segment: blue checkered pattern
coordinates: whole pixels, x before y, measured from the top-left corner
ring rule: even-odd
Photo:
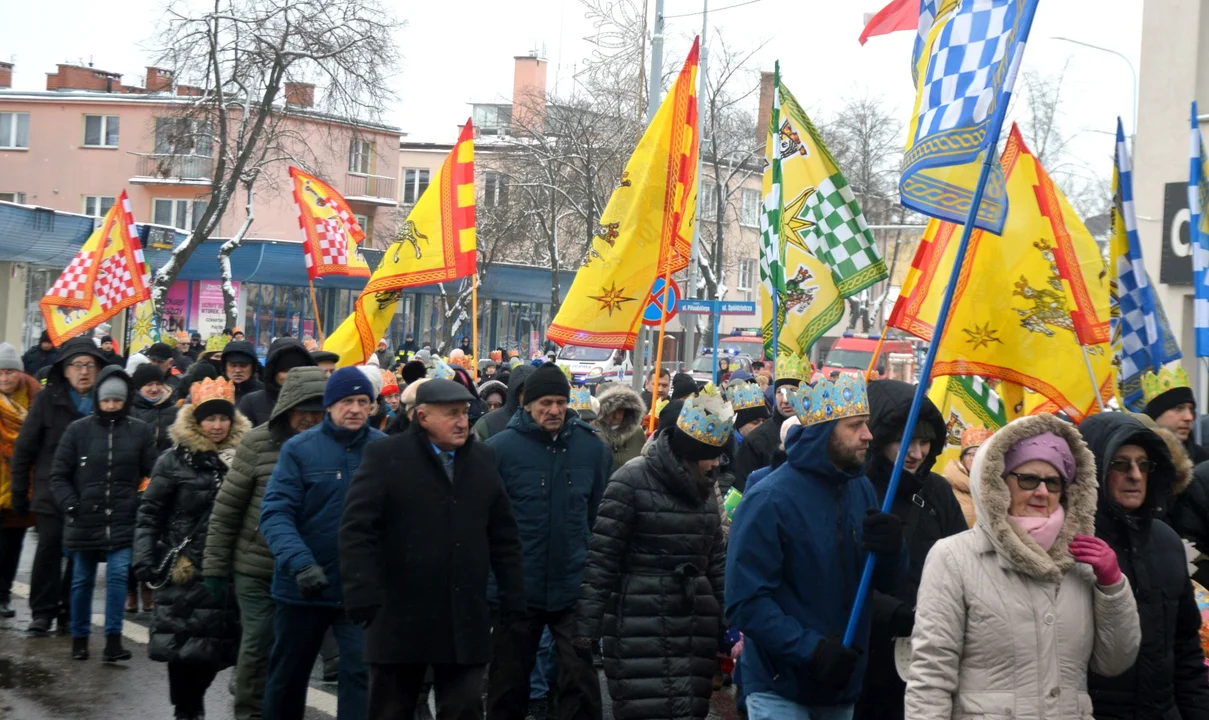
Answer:
[[[972,127],[985,120],[997,93],[995,73],[1006,56],[1020,9],[1018,0],[964,0],[940,32],[939,41],[933,44],[931,56],[925,75],[919,110],[920,119],[916,131],[916,140],[959,127]]]
[[[1206,163],[1199,124],[1197,102],[1193,101],[1191,106],[1190,167],[1188,190],[1188,199],[1191,217],[1190,229],[1193,260],[1195,352],[1197,357],[1209,357],[1209,268],[1209,231],[1203,209],[1209,204],[1209,178],[1205,174]]]

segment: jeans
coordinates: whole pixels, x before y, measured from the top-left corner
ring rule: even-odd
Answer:
[[[11,602],[11,587],[16,574],[27,528],[21,527],[14,528],[0,527],[0,603]]]
[[[270,581],[235,573],[233,583],[240,613],[241,637],[235,677],[234,713],[236,720],[258,720],[262,717],[262,708],[270,655],[274,642],[274,616],[275,604],[271,596]]]
[[[413,720],[419,703],[426,703],[427,693],[423,691],[423,682],[429,665],[422,663],[406,664],[371,664],[370,669],[369,720]],[[437,664],[432,666],[437,715],[442,720],[483,720],[482,684],[485,665],[472,665]]]
[[[574,608],[555,612],[532,610],[508,627],[501,627],[498,616],[494,617],[495,654],[488,674],[488,716],[494,720],[525,720],[530,693],[529,679],[535,665],[542,633],[548,626],[557,658],[557,685],[551,701],[556,708],[558,720],[582,720],[599,719],[602,715],[601,687],[598,676],[588,653],[581,654],[571,644],[574,621]]]
[[[128,547],[107,552],[95,551],[73,553],[73,571],[71,587],[71,635],[76,638],[86,638],[90,636],[92,601],[98,563],[105,562],[106,569],[105,636],[120,635],[122,631],[128,578],[132,557],[132,548]]]
[[[363,660],[364,631],[349,621],[341,608],[297,605],[277,603],[275,622],[275,640],[271,653],[264,699],[263,716],[275,720],[300,720],[304,717],[309,679],[325,633],[329,627],[333,629],[340,652],[340,662],[338,686],[338,717],[343,718],[364,718],[367,712],[368,676]]]
[[[544,699],[557,679],[557,666],[555,660],[552,636],[548,627],[543,630],[533,671],[530,675],[530,700]]]
[[[72,579],[72,565],[70,556],[64,569],[63,564],[63,539],[64,519],[62,515],[35,513],[35,522],[38,538],[31,576],[30,608],[32,616],[53,618],[67,611],[70,606]]]
[[[762,692],[746,695],[746,705],[749,720],[853,720],[854,705],[838,706],[807,706],[796,703],[770,692]]]

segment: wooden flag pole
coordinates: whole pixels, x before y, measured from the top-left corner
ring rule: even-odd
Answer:
[[[319,307],[317,301],[317,296],[313,281],[308,276],[308,283],[310,295],[315,313],[315,319],[318,336],[317,340],[321,347],[324,340],[324,336],[321,321]]]
[[[472,279],[472,352],[473,356],[471,373],[473,378],[476,383],[478,382],[479,343],[478,322],[478,299],[477,294],[478,278],[476,272]]]
[[[888,331],[889,327],[887,323],[884,327],[878,342],[876,346],[865,376],[866,381],[870,380],[876,369],[877,362],[880,356]]]
[[[657,391],[658,385],[659,371],[662,366],[663,351],[667,317],[668,301],[672,295],[671,285],[670,258],[669,256],[665,266],[664,285],[663,290],[664,302],[661,312],[656,352],[656,362],[654,366],[655,374],[655,381],[654,386]],[[657,398],[653,396],[648,421],[648,436],[655,431],[657,420],[656,410],[658,406]],[[658,294],[654,298],[658,305]]]

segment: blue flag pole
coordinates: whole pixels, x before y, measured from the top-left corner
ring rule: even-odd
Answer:
[[[922,405],[927,392],[933,365],[945,332],[953,297],[965,258],[976,218],[993,164],[998,162],[997,147],[1016,74],[1035,13],[1038,0],[1025,0],[1022,12],[1020,37],[1016,55],[1012,60],[999,104],[988,128],[985,156],[962,232],[953,266],[939,310],[932,339],[919,375],[919,379],[902,436],[906,441],[901,443],[883,503],[881,512],[890,514],[901,476]],[[852,647],[870,587],[876,560],[876,554],[868,552],[843,641],[844,647]]]

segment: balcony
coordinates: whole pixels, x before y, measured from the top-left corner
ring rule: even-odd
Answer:
[[[212,157],[195,155],[140,153],[133,153],[137,159],[135,177],[130,178],[131,184],[160,185],[209,186],[212,180],[214,161]]]
[[[347,201],[379,206],[397,206],[396,181],[393,177],[372,175],[349,172],[346,177],[344,196]]]

